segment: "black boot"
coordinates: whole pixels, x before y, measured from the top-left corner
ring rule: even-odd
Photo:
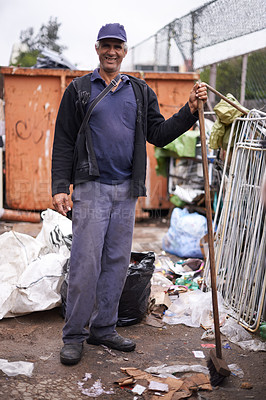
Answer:
[[[68,344],[64,344],[64,345],[60,352],[60,360],[62,364],[69,365],[73,365],[77,364],[80,360],[82,355],[83,345],[83,343],[66,343]]]
[[[132,340],[121,337],[117,332],[114,332],[113,334],[106,336],[103,338],[97,338],[92,335],[87,339],[87,343],[89,344],[98,345],[104,345],[110,348],[115,349],[120,351],[129,352],[134,350],[137,344],[132,341]]]

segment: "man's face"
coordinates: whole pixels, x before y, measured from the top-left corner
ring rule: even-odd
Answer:
[[[100,64],[100,68],[104,70],[104,71],[108,73],[117,72],[121,69],[120,68],[122,62],[127,53],[124,48],[124,42],[116,39],[100,39],[100,44],[98,49],[96,48],[97,53],[99,57]]]

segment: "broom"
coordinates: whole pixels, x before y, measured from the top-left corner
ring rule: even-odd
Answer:
[[[210,375],[210,379],[212,386],[218,386],[224,379],[230,375],[230,370],[226,363],[222,358],[221,339],[219,325],[219,317],[217,296],[216,277],[214,249],[214,239],[212,223],[212,218],[211,201],[209,181],[207,154],[206,143],[203,102],[202,100],[198,100],[198,109],[200,129],[201,146],[202,156],[202,162],[204,177],[205,200],[208,234],[209,252],[210,270],[211,278],[212,300],[214,324],[215,336],[215,341],[216,349],[210,351],[210,357],[207,363]]]

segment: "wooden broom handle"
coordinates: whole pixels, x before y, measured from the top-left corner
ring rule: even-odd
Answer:
[[[247,115],[249,113],[246,110],[226,97],[215,89],[206,83],[205,82],[206,87],[211,91],[217,95],[232,106],[236,108],[238,110],[243,114]]]
[[[208,234],[209,255],[210,267],[212,296],[213,313],[215,334],[216,354],[217,358],[222,358],[221,341],[220,331],[219,326],[219,320],[218,303],[217,296],[216,273],[215,265],[214,244],[214,239],[212,222],[212,218],[211,199],[209,182],[208,165],[206,143],[205,127],[204,116],[204,105],[202,100],[198,100],[198,109],[200,129],[201,148],[202,158],[202,162],[204,177],[205,200]]]

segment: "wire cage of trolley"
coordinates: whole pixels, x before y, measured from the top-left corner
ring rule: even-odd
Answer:
[[[236,119],[232,125],[228,146],[231,151],[227,151],[223,171],[214,222],[217,227],[215,234],[215,259],[217,278],[217,289],[221,293],[226,304],[233,311],[233,315],[239,323],[251,331],[256,331],[265,311],[266,267],[265,263],[266,243],[266,228],[265,213],[261,199],[261,185],[266,165],[265,157],[266,123],[266,114],[256,110],[251,110],[245,117]],[[209,261],[207,258],[203,280],[204,289],[210,290],[210,274]]]

